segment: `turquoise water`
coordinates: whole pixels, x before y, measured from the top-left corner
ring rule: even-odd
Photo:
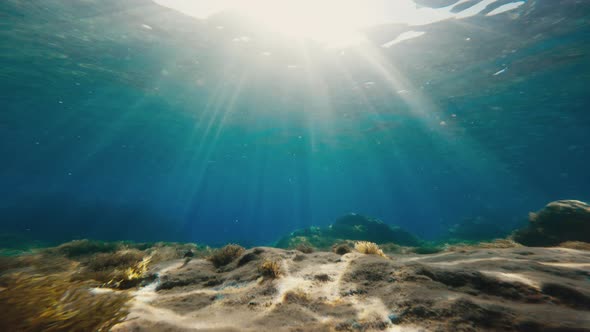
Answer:
[[[361,44],[333,47],[313,38],[290,38],[235,10],[225,10],[200,19],[146,0],[25,1],[9,0],[0,2],[0,233],[5,247],[16,243],[58,242],[81,238],[145,241],[193,241],[210,244],[239,242],[245,245],[270,244],[284,234],[310,225],[326,226],[345,213],[354,212],[378,218],[428,240],[443,239],[454,224],[474,220],[506,233],[526,222],[527,214],[556,199],[590,200],[588,86],[590,75],[590,1],[528,0],[501,14],[485,16],[499,7],[517,1],[419,1],[420,5],[436,8],[457,4],[449,10],[458,15],[478,5],[484,9],[466,17],[453,17],[421,25],[386,23],[363,28]],[[424,33],[401,42],[391,42],[407,31]]]

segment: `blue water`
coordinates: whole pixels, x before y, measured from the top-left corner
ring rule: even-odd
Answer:
[[[382,25],[365,30],[367,45],[330,49],[310,40],[295,44],[226,12],[202,21],[146,0],[122,1],[4,1],[0,3],[0,233],[7,238],[60,242],[78,238],[147,241],[194,241],[211,245],[237,241],[245,245],[270,244],[291,231],[312,225],[327,226],[344,213],[357,212],[400,226],[424,239],[440,239],[454,223],[476,218],[511,229],[526,222],[527,214],[556,199],[590,200],[590,124],[588,84],[590,76],[590,1],[530,0],[514,10],[494,16],[478,15],[409,28],[399,24]],[[408,29],[427,33],[387,48],[380,46]],[[496,1],[486,12],[510,1]],[[435,8],[444,2],[420,1]],[[249,36],[249,42],[233,41],[238,36]],[[468,7],[481,1],[467,1]]]

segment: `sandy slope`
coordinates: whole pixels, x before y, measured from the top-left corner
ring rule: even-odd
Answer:
[[[393,256],[389,259],[353,253],[342,256],[325,252],[308,254],[272,248],[258,248],[249,250],[239,259],[218,271],[206,260],[194,260],[183,266],[182,261],[165,262],[157,267],[160,277],[158,281],[136,292],[127,321],[115,327],[114,331],[365,331],[377,330],[398,331],[478,331],[482,330],[565,331],[590,331],[590,252],[559,248],[478,249],[419,256]],[[259,276],[258,267],[263,259],[281,259],[283,276],[275,280],[264,280]]]

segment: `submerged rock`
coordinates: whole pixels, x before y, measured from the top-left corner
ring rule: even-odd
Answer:
[[[421,242],[417,237],[397,226],[391,226],[378,219],[352,213],[339,218],[331,225],[327,227],[311,227],[295,231],[277,242],[277,247],[294,249],[300,246],[308,246],[327,249],[339,244],[343,243],[344,240],[363,241],[373,242],[378,244],[391,243],[406,246],[419,246]]]
[[[554,246],[567,241],[575,241],[590,242],[590,205],[581,201],[573,200],[560,200],[548,204],[541,210],[536,213],[530,213],[528,226],[515,232],[514,236],[514,240],[520,243],[530,246]]]
[[[296,248],[302,245],[326,249],[338,244],[343,243],[343,240],[364,241],[374,242],[379,244],[388,243],[393,243],[406,246],[416,246],[420,245],[420,240],[410,233],[396,226],[391,226],[378,219],[364,216],[355,213],[351,213],[337,219],[333,224],[327,227],[311,227],[298,230],[292,233],[278,241],[277,247],[282,248]]]
[[[339,218],[334,224],[330,226],[330,234],[332,237],[352,240],[360,240],[374,242],[378,244],[385,243],[394,243],[402,245],[414,246],[419,244],[418,239],[413,235],[397,226],[393,227],[386,224],[381,220],[352,213]]]

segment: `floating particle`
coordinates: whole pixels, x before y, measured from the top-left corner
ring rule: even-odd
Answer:
[[[500,70],[493,74],[493,76],[497,76],[504,73],[505,71],[506,73],[507,68],[504,68]]]

